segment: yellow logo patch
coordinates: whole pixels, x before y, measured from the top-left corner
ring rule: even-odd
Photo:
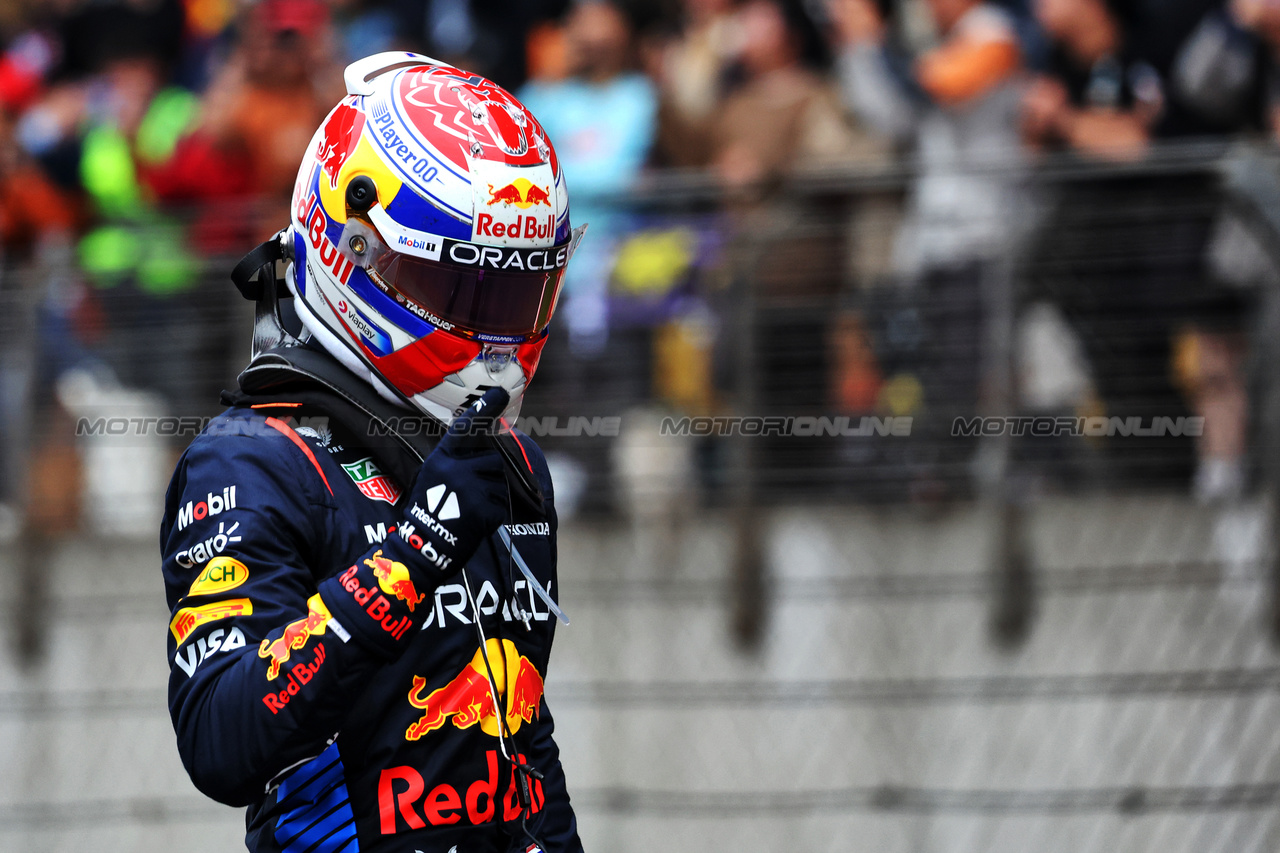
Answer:
[[[247,580],[249,572],[245,564],[233,558],[223,556],[211,559],[200,575],[190,587],[188,596],[205,595],[228,591],[241,585]]]
[[[253,611],[251,599],[243,598],[191,607],[184,607],[175,612],[169,628],[180,645],[199,625],[239,615],[251,615]]]

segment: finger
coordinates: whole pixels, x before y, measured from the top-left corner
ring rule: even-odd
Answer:
[[[500,416],[509,403],[510,395],[506,390],[500,387],[490,389],[472,406],[455,419],[441,443],[441,448],[447,452],[457,448],[487,443],[486,438],[499,434],[501,425]]]
[[[510,401],[510,394],[503,387],[493,387],[486,391],[482,397],[455,420],[451,432],[456,428],[465,431],[465,425],[476,422],[496,423]]]

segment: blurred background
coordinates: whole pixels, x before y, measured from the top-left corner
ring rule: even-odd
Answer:
[[[520,423],[549,453],[561,515],[559,599],[569,614],[545,688],[588,850],[1269,851],[1280,847],[1280,150],[1280,3],[1275,0],[257,0],[1,0],[0,5],[0,762],[0,850],[228,851],[241,847],[243,815],[199,796],[180,768],[166,709],[165,612],[156,541],[163,491],[176,458],[248,360],[252,312],[227,279],[239,255],[287,223],[289,191],[312,132],[341,96],[343,65],[378,50],[414,49],[486,74],[518,94],[546,126],[569,178],[575,222],[590,221]]]

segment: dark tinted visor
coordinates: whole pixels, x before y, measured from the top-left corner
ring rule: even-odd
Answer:
[[[542,332],[550,321],[557,301],[564,273],[564,267],[543,271],[500,270],[430,261],[386,249],[365,268],[369,274],[428,313],[435,324],[447,329],[453,326],[470,333],[508,337],[528,337]]]

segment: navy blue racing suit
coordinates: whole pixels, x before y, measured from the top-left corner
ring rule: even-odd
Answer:
[[[556,620],[519,571],[497,533],[485,542],[460,574],[431,589],[410,579],[381,547],[406,515],[406,484],[367,436],[288,393],[252,398],[242,393],[183,453],[168,489],[160,539],[168,604],[169,705],[181,757],[196,787],[220,803],[248,807],[246,844],[255,853],[345,851],[526,851],[537,837],[548,852],[581,850],[543,689]],[[540,449],[525,435],[515,437],[545,501],[543,520],[506,524],[508,535],[542,586],[556,599],[556,524],[549,473]],[[393,658],[332,616],[339,597],[350,593],[400,644]],[[538,769],[524,799],[511,758]],[[483,649],[474,623],[478,617],[487,640]]]

